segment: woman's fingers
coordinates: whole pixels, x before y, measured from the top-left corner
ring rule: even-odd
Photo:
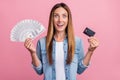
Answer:
[[[30,40],[29,38],[25,40],[24,46],[27,48],[32,44],[31,38]]]
[[[29,38],[25,40],[25,45],[30,44],[28,43],[32,40]]]
[[[29,42],[26,47],[30,49],[31,45],[31,42]]]
[[[33,45],[32,40],[30,39],[26,39],[24,44],[27,49],[32,49]]]
[[[98,47],[99,45],[99,41],[94,37],[90,37],[88,41],[89,41],[90,45],[93,47]]]
[[[32,39],[28,38],[27,40],[26,38],[24,45],[31,53],[35,53],[36,51],[36,50],[32,41]]]

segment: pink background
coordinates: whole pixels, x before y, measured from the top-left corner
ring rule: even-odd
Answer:
[[[11,42],[9,36],[10,38],[10,32],[16,23],[22,20],[27,19],[34,19],[40,21],[46,28],[47,29],[48,21],[50,11],[54,4],[58,2],[65,2],[70,7],[72,14],[75,33],[75,35],[76,35],[82,38],[84,42],[85,52],[87,51],[88,44],[87,39],[88,37],[82,33],[85,27],[89,27],[95,31],[96,31],[96,33],[95,37],[100,40],[100,45],[96,50],[93,55],[91,60],[91,64],[89,68],[81,75],[77,76],[77,80],[120,80],[120,45],[119,40],[120,42],[120,35],[119,37],[120,31],[120,0],[68,0],[53,0],[4,0],[0,0],[0,80],[39,80],[43,79],[43,76],[41,76],[37,75],[35,71],[32,69],[31,62],[31,58],[29,53],[24,47],[23,43]],[[42,37],[46,35],[47,30],[46,30],[42,35],[38,37],[34,40],[34,44],[36,45],[37,40]]]

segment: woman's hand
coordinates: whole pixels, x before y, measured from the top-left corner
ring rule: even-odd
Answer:
[[[26,48],[26,50],[27,48],[29,52],[30,50],[32,60],[32,64],[37,67],[40,65],[40,61],[36,53],[36,47],[35,49],[33,42],[31,41],[33,40],[29,38],[25,40],[24,45]]]
[[[88,41],[90,45],[88,49],[88,51],[83,60],[84,65],[88,66],[92,55],[94,50],[99,46],[99,41],[94,37],[90,37],[88,40]]]
[[[88,51],[92,51],[93,52],[99,45],[99,41],[94,37],[90,37],[88,40],[88,41],[90,45],[88,49]]]
[[[24,45],[26,48],[27,50],[28,48],[28,52],[29,50],[31,54],[34,53],[36,53],[36,48],[35,48],[33,43],[32,40],[33,39],[27,38],[24,43]]]

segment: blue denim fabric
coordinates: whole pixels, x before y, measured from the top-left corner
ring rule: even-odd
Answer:
[[[74,57],[71,64],[67,65],[66,62],[67,58],[67,54],[68,42],[67,38],[65,38],[63,43],[64,45],[63,50],[64,48],[64,58],[65,56],[64,60],[65,58],[64,62],[65,66],[64,65],[65,70],[65,74],[66,80],[76,80],[76,77],[77,73],[80,74],[84,72],[84,70],[89,66],[84,65],[83,62],[84,55],[83,44],[81,39],[77,37],[75,37],[75,52]],[[36,67],[33,65],[34,70],[39,74],[42,75],[40,74],[44,74],[44,80],[56,80],[56,76],[55,65],[56,64],[55,59],[55,52],[56,54],[55,49],[56,43],[54,39],[53,42],[53,50],[52,54],[53,60],[53,64],[51,65],[49,65],[46,51],[46,39],[45,37],[39,40],[38,41],[36,51],[37,49],[37,55],[41,63],[38,67]]]

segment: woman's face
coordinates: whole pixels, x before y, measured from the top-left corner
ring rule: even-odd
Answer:
[[[67,12],[64,8],[61,7],[57,8],[54,12],[53,16],[53,20],[54,26],[56,31],[61,32],[61,31],[65,31],[66,28],[68,23],[68,13]]]

